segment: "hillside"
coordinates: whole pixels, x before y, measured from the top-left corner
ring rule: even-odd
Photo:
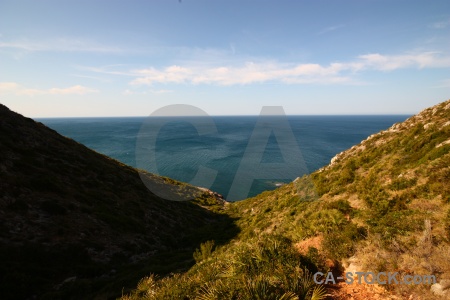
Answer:
[[[352,148],[337,155],[328,166],[271,192],[266,192],[252,198],[228,205],[226,210],[241,232],[229,244],[214,247],[212,242],[203,244],[194,255],[197,262],[189,271],[160,279],[153,275],[143,278],[135,291],[123,299],[262,299],[324,299],[327,293],[331,299],[425,299],[449,299],[450,290],[450,100],[426,110],[377,134],[371,136]],[[345,271],[399,272],[399,279],[407,275],[435,275],[438,284],[423,284],[403,285],[399,284],[348,286],[342,283],[325,286],[315,286],[310,275],[318,270],[324,272],[331,271],[338,275]]]
[[[192,253],[199,243],[209,239],[225,242],[237,232],[230,218],[223,213],[224,201],[211,193],[170,179],[147,174],[148,180],[154,181],[175,193],[196,197],[195,201],[185,202],[167,201],[151,193],[143,184],[136,170],[91,150],[80,144],[57,133],[41,124],[13,112],[0,104],[0,287],[2,299],[19,299],[38,298],[59,299],[114,298],[134,285],[138,278],[150,272],[162,274],[186,269],[193,264]]]
[[[226,203],[211,192],[133,169],[83,146],[30,119],[25,118],[0,105],[0,286],[3,299],[58,299],[115,298],[125,293],[124,299],[322,299],[328,294],[331,299],[445,299],[450,296],[450,161],[450,99],[373,136],[334,157],[330,165],[270,192],[237,203]],[[435,275],[439,284],[364,286],[347,286],[343,284],[320,286],[314,284],[311,273],[332,271],[336,276],[346,271],[397,272],[401,275]],[[171,192],[196,197],[192,202],[167,201],[158,197],[144,187],[138,172]]]

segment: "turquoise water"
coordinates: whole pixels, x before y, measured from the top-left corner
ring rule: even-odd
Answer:
[[[200,165],[217,171],[217,175],[211,186],[205,186],[225,196],[227,196],[249,142],[252,132],[255,136],[255,126],[258,116],[221,116],[211,118],[217,130],[207,134],[199,135],[196,128],[191,124],[190,119],[182,119],[175,117],[158,121],[160,129],[149,134],[157,137],[153,148],[148,150],[155,154],[154,164],[150,171],[189,183],[194,177]],[[265,190],[270,190],[284,182],[290,181],[296,177],[316,170],[328,164],[334,155],[360,142],[372,134],[388,128],[395,123],[403,121],[410,116],[402,115],[389,115],[385,116],[287,116],[289,129],[283,128],[284,131],[292,130],[296,145],[292,144],[286,145],[286,141],[274,130],[268,139],[261,141],[263,154],[260,165],[275,163],[289,163],[291,158],[283,156],[281,149],[293,149],[297,146],[300,150],[304,163],[295,174],[290,173],[285,176],[280,171],[279,178],[255,179],[247,196],[253,196]],[[71,138],[97,151],[131,166],[136,166],[136,141],[145,117],[123,117],[119,118],[55,118],[38,120],[63,135]],[[141,132],[143,139],[148,132]],[[269,127],[278,124],[269,122]]]

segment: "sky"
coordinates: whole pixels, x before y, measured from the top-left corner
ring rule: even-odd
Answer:
[[[105,0],[75,1],[45,0],[37,1],[0,1],[0,103],[21,114],[32,117],[146,116],[167,105],[184,104],[195,106],[210,115],[258,115],[263,106],[281,106],[288,115],[412,114],[450,98],[450,4],[448,0],[438,1],[366,0],[362,1],[242,0],[171,0],[125,1]]]

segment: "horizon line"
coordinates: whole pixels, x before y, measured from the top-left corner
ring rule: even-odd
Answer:
[[[176,116],[172,115],[150,116],[151,115],[145,116],[135,116],[137,115],[131,116],[68,116],[46,117],[28,117],[34,119],[78,119],[85,118],[83,119],[96,118],[133,118],[162,117],[176,118],[183,117],[256,117],[263,116],[267,117],[272,116],[272,117],[277,116],[285,116],[289,117],[296,116],[301,116],[305,117],[314,116],[371,116],[412,116],[418,113],[388,113],[386,114],[296,114],[274,115],[261,115],[257,114],[241,115],[206,115],[208,116],[200,115],[178,115]]]

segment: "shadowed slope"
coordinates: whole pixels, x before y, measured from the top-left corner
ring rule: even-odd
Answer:
[[[0,104],[0,275],[0,289],[6,298],[25,298],[35,295],[52,294],[56,296],[63,289],[82,282],[92,284],[89,280],[95,278],[102,281],[89,292],[96,294],[106,282],[118,279],[125,281],[119,273],[122,267],[131,273],[130,264],[145,261],[178,249],[184,249],[181,262],[160,264],[154,271],[168,272],[176,268],[184,268],[192,263],[192,252],[199,243],[210,236],[215,235],[214,230],[227,225],[228,230],[219,237],[225,240],[234,233],[231,220],[221,213],[224,201],[205,191],[170,179],[147,174],[150,179],[163,184],[175,193],[182,193],[198,197],[194,202],[177,202],[161,199],[146,189],[136,170],[91,150],[72,140],[64,137],[41,124],[17,114]],[[123,289],[117,285],[109,294],[113,295]],[[145,272],[153,270],[150,262]],[[62,286],[64,280],[72,277]]]

